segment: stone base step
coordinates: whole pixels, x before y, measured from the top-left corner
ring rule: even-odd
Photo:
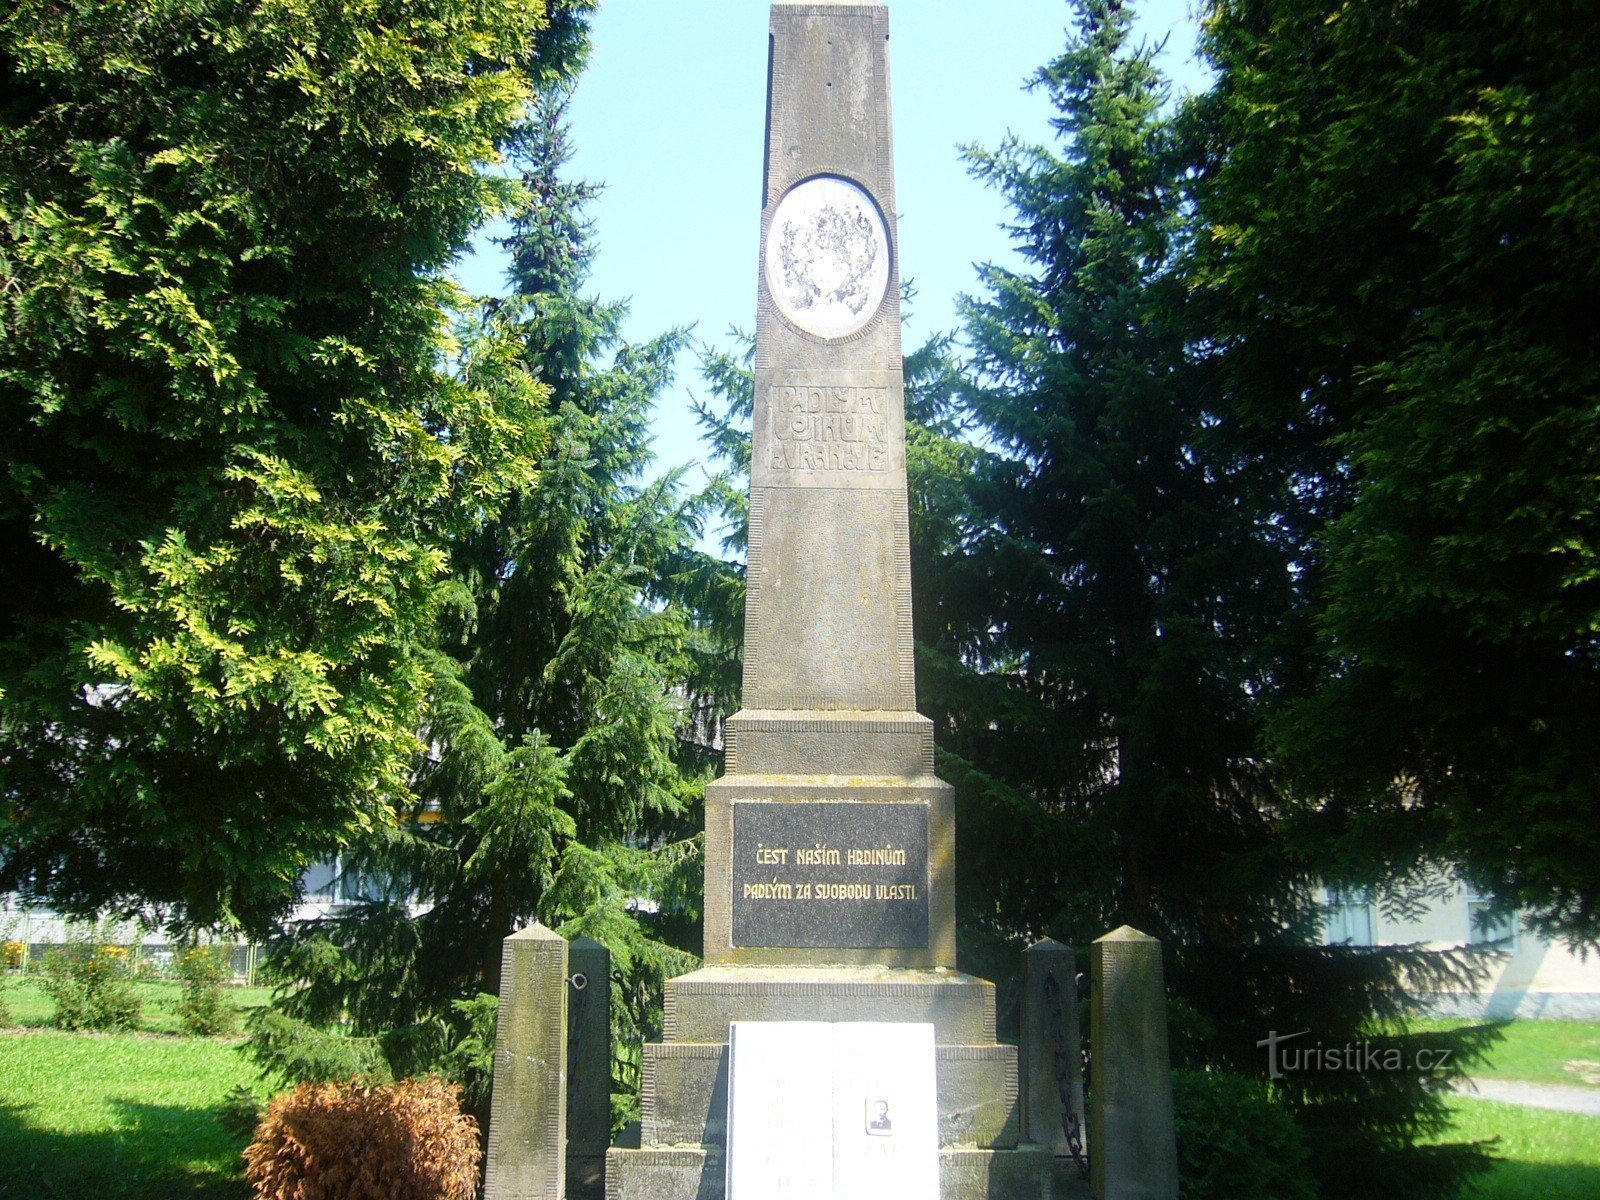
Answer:
[[[698,1146],[669,1148],[611,1149],[607,1155],[606,1200],[723,1200],[725,1192],[724,1164],[719,1148]],[[1007,1150],[950,1148],[940,1150],[940,1200],[1052,1200],[1054,1161],[1046,1147],[1024,1146]]]
[[[645,1045],[642,1071],[643,1145],[722,1144],[726,1134],[728,1047],[724,1044],[669,1043]],[[1020,1126],[1016,1048],[1008,1045],[939,1046],[936,1051],[940,1145],[1009,1148],[1017,1144]]]
[[[733,716],[725,725],[726,774],[789,777],[837,776],[844,777],[876,776],[912,779],[935,775],[934,732],[931,720],[914,712],[822,712],[768,711],[744,709]]]
[[[934,1024],[936,1041],[943,1045],[983,1046],[995,1043],[995,999],[993,983],[952,971],[864,967],[803,967],[789,968],[713,966],[667,981],[665,992],[665,1040],[669,1043],[715,1044],[727,1042],[731,1021],[811,1021],[825,1013],[828,1021],[926,1022]]]

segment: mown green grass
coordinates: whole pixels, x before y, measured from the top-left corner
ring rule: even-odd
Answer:
[[[1450,1101],[1456,1124],[1446,1141],[1498,1139],[1492,1149],[1500,1161],[1477,1184],[1472,1200],[1596,1200],[1600,1195],[1600,1117],[1529,1108],[1463,1097]]]
[[[37,978],[13,976],[0,985],[0,998],[9,1010],[13,1023],[25,1027],[45,1027],[50,1025],[55,1007]],[[143,1003],[138,1029],[147,1032],[175,1034],[181,1032],[177,1008],[182,988],[177,982],[143,981],[132,985]],[[272,990],[265,988],[226,988],[227,999],[240,1011],[241,1020],[248,1010],[264,1006],[270,998]]]
[[[1504,1040],[1490,1050],[1488,1061],[1468,1067],[1469,1074],[1487,1078],[1595,1087],[1600,1088],[1600,1022],[1516,1020],[1503,1027]],[[1455,1028],[1468,1022],[1423,1022],[1423,1028]],[[1600,1191],[1596,1191],[1594,1200],[1600,1200]]]
[[[219,1123],[216,1112],[228,1090],[254,1077],[236,1042],[130,1034],[70,1034],[51,1031],[13,1031],[0,1035],[0,1199],[14,1200],[245,1200],[249,1193],[239,1157],[243,1142]]]
[[[0,1033],[0,1200],[247,1200],[239,1155],[243,1141],[217,1121],[222,1101],[234,1084],[254,1082],[255,1073],[235,1042],[143,1034],[95,1035],[30,1029]],[[1498,1139],[1493,1149],[1500,1160],[1476,1188],[1474,1200],[1600,1200],[1600,1118],[1458,1097],[1450,1102],[1458,1122],[1446,1141]],[[1515,1022],[1506,1029],[1507,1038],[1474,1073],[1496,1078],[1581,1083],[1563,1064],[1597,1055],[1600,1022]],[[176,1030],[177,984],[138,984],[146,1001],[144,1024],[165,1034]],[[52,1005],[35,982],[14,982],[3,993],[19,1022],[35,1026],[47,1023]],[[255,1006],[266,1001],[265,989],[232,989],[235,1002]]]

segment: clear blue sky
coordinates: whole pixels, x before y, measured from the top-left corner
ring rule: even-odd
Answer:
[[[725,344],[730,325],[754,330],[764,135],[768,5],[760,0],[605,0],[593,21],[591,61],[577,88],[572,108],[573,174],[606,187],[590,208],[598,250],[589,290],[605,299],[630,301],[625,337],[640,341],[674,325],[693,325],[700,340]],[[956,326],[956,296],[976,289],[974,263],[1010,260],[1002,223],[1008,215],[999,196],[967,175],[957,148],[965,143],[996,145],[1011,131],[1026,141],[1049,142],[1047,98],[1022,90],[1028,76],[1062,49],[1071,11],[1063,0],[890,0],[892,77],[902,272],[918,289],[905,327],[907,347]],[[1194,0],[1143,0],[1138,33],[1154,42],[1167,39],[1162,65],[1178,90],[1203,87],[1205,76],[1194,55]],[[662,467],[697,461],[700,452],[686,396],[703,390],[692,354],[679,361],[677,386],[663,400],[655,422],[657,459]],[[461,277],[476,292],[498,291],[503,264],[491,250],[482,248],[461,265]]]

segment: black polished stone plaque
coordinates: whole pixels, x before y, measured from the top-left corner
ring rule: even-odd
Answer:
[[[852,948],[921,948],[929,943],[929,806],[921,803],[778,802],[735,802],[732,806],[732,944],[736,947]]]

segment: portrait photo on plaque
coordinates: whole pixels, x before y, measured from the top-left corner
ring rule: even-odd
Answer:
[[[888,1100],[870,1096],[866,1099],[866,1131],[868,1135],[882,1137],[893,1136],[893,1124]]]

